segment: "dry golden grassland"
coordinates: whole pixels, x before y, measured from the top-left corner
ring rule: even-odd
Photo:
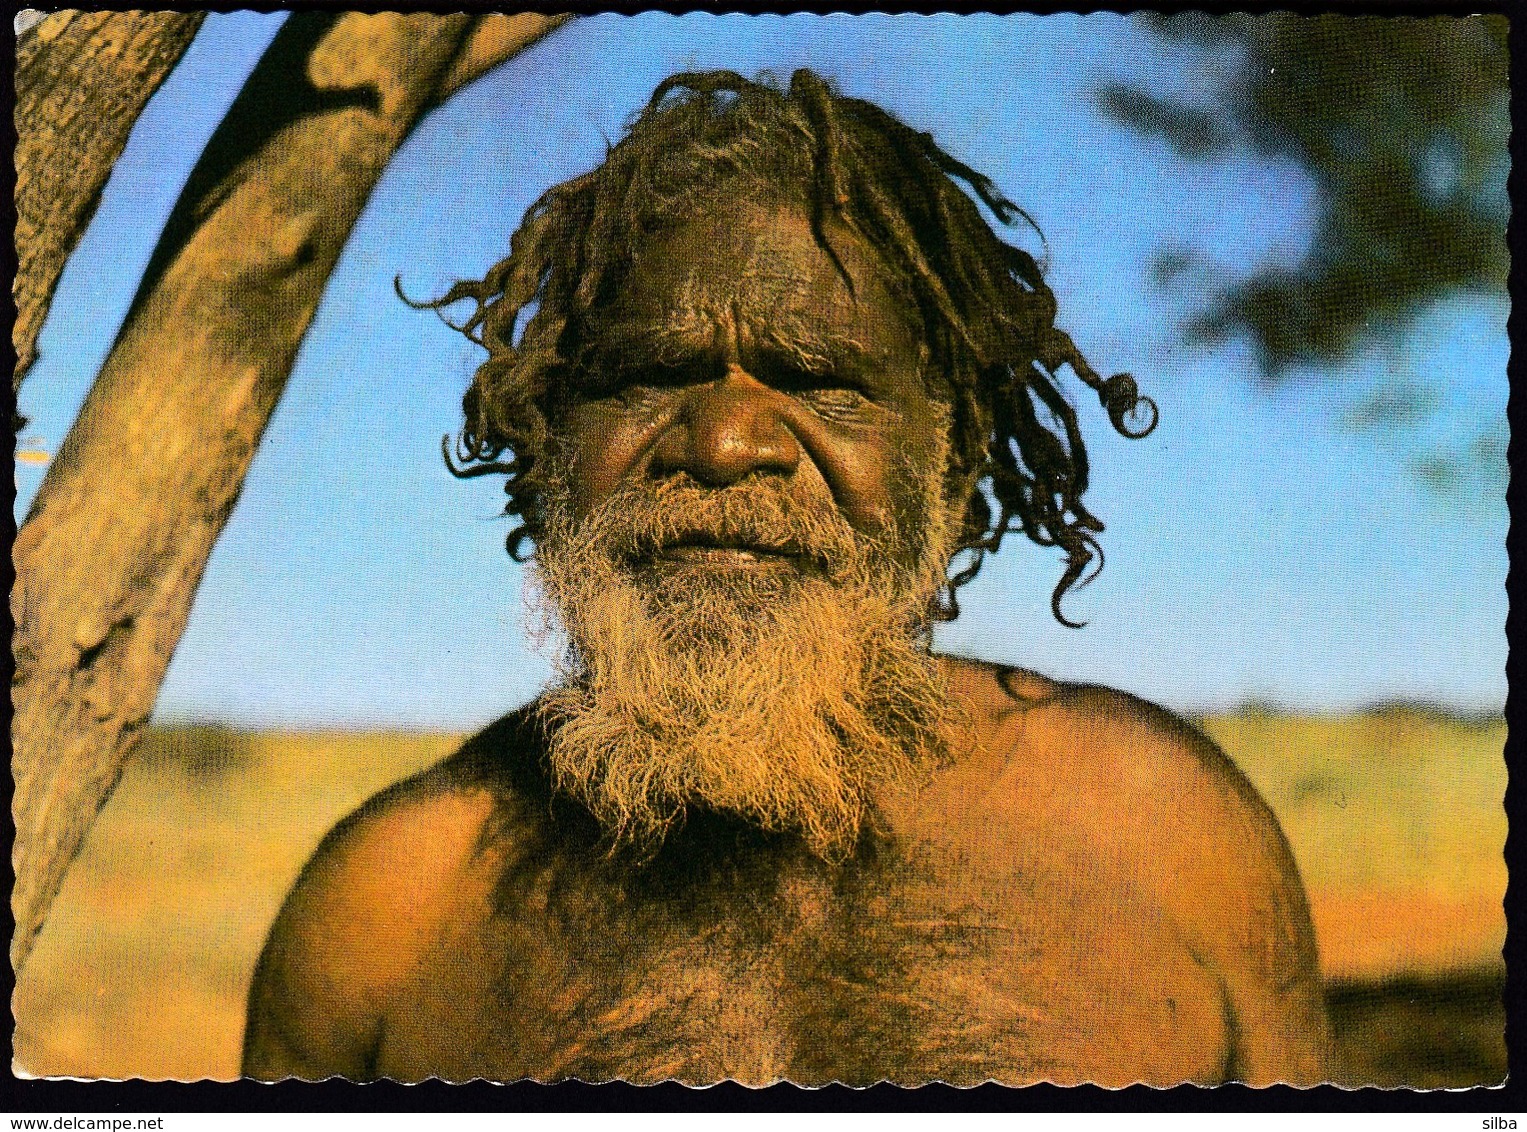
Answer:
[[[227,1078],[237,1075],[244,997],[264,935],[301,865],[333,822],[383,786],[446,756],[458,741],[453,736],[390,734],[239,734],[205,727],[151,730],[74,866],[14,996],[16,1068],[33,1074],[92,1077]],[[1283,823],[1309,888],[1336,1025],[1351,1050],[1347,1080],[1428,1086],[1500,1080],[1505,1066],[1499,956],[1504,937],[1504,724],[1464,722],[1406,709],[1324,720],[1249,713],[1200,720],[1261,790]]]
[[[1364,715],[1324,719],[1246,713],[1200,720],[1201,727],[1233,758],[1278,815],[1306,881],[1326,974],[1344,980],[1473,969],[1500,963],[1506,931],[1502,902],[1508,877],[1502,855],[1506,836],[1504,723],[1470,723],[1413,709],[1396,708]]]

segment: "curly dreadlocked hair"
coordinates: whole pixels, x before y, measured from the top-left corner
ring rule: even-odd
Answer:
[[[438,310],[470,298],[476,309],[458,328],[489,351],[464,397],[465,424],[456,441],[456,463],[444,441],[446,462],[456,476],[506,475],[507,513],[521,520],[508,539],[509,554],[521,561],[541,528],[543,458],[557,421],[577,386],[588,317],[618,293],[636,247],[656,229],[692,214],[695,201],[723,185],[732,194],[779,195],[783,185],[805,196],[814,236],[853,288],[825,232],[833,219],[870,244],[919,311],[932,359],[928,379],[951,404],[951,482],[973,482],[958,546],[974,554],[948,582],[946,618],[956,616],[955,589],[971,580],[1010,531],[1064,551],[1067,565],[1050,602],[1057,621],[1075,627],[1059,610],[1065,592],[1094,578],[1102,557],[1095,536],[1104,526],[1081,502],[1088,483],[1088,463],[1075,412],[1059,389],[1056,373],[1064,365],[1097,393],[1116,430],[1128,437],[1145,436],[1156,424],[1156,407],[1127,373],[1101,379],[1055,322],[1056,301],[1032,255],[999,240],[959,181],[1004,224],[1033,220],[984,177],[872,103],[836,95],[814,72],[797,70],[785,90],[729,72],[676,74],[662,83],[599,168],[548,190],[528,210],[506,256],[479,281],[458,282],[437,300],[410,305]]]

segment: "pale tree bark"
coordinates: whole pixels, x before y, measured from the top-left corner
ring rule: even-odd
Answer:
[[[141,111],[189,45],[204,17],[201,13],[63,11],[42,16],[19,33],[16,46],[16,121],[15,182],[17,272],[12,286],[18,313],[12,336],[17,356],[13,392],[35,360],[37,337],[63,266],[93,215],[103,187]]]
[[[303,12],[289,17],[206,149],[168,223],[121,332],[16,539],[12,607],[16,625],[13,741],[16,825],[13,964],[19,970],[91,822],[114,786],[152,706],[212,548],[239,495],[241,484],[343,244],[387,161],[426,108],[555,27],[551,17]]]

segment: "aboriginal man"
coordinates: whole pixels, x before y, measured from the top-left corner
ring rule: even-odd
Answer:
[[[998,238],[979,206],[1005,224],[1024,215],[986,179],[883,111],[798,71],[785,90],[720,72],[668,79],[598,169],[549,191],[528,211],[505,259],[480,282],[458,284],[433,306],[475,302],[463,329],[488,350],[467,394],[456,472],[505,474],[515,557],[533,545],[536,586],[568,645],[555,685],[434,768],[379,795],[334,829],[303,872],[268,939],[251,993],[243,1066],[251,1077],[796,1082],[1313,1082],[1326,1077],[1328,1035],[1305,896],[1282,832],[1250,784],[1208,740],[1173,715],[1121,693],[932,653],[930,626],[957,613],[953,593],[1014,530],[1066,557],[1052,608],[1090,571],[1101,525],[1083,505],[1087,459],[1060,370],[1094,390],[1119,432],[1142,435],[1156,415],[1128,375],[1100,379],[1055,322],[1056,304],[1033,258]]]

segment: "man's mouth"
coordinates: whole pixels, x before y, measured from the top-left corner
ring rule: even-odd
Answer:
[[[707,566],[719,568],[758,569],[775,569],[786,567],[815,572],[826,567],[821,557],[794,543],[731,539],[703,534],[692,534],[668,542],[640,556],[649,563],[679,566]]]
[[[655,556],[657,560],[685,564],[702,564],[724,566],[764,565],[770,563],[794,563],[798,557],[770,549],[754,547],[733,547],[681,544],[664,549]]]

